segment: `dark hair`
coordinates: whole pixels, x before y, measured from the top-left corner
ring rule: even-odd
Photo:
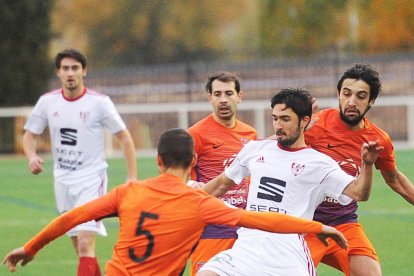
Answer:
[[[61,65],[61,61],[65,58],[72,58],[81,63],[83,69],[84,68],[86,67],[86,57],[79,51],[75,49],[65,49],[57,54],[55,58],[55,65],[57,69],[60,69]]]
[[[376,99],[381,89],[381,83],[379,77],[379,73],[371,66],[367,64],[356,64],[350,68],[346,70],[338,82],[337,89],[338,93],[341,91],[342,85],[345,79],[350,79],[361,80],[365,82],[369,85],[370,89],[370,100]]]
[[[211,94],[212,92],[212,84],[214,80],[218,80],[222,82],[233,82],[235,85],[236,92],[239,93],[240,91],[240,83],[238,78],[237,75],[234,74],[226,71],[219,71],[221,72],[217,72],[209,76],[208,79],[206,86],[206,91]]]
[[[285,104],[286,108],[290,108],[297,114],[300,119],[302,119],[307,116],[311,117],[312,113],[312,98],[308,91],[304,89],[300,88],[286,88],[279,91],[271,100],[271,106],[273,109],[276,104]]]
[[[192,161],[194,153],[194,143],[192,138],[190,134],[186,131],[182,129],[177,128],[165,131],[160,137],[158,148],[158,152],[166,168],[170,168],[171,167],[176,168],[178,167],[185,168],[189,167]]]

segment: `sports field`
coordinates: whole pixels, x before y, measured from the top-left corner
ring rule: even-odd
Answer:
[[[0,259],[11,249],[21,245],[46,224],[50,220],[56,216],[53,191],[51,161],[46,161],[44,172],[36,176],[31,175],[28,170],[26,160],[21,157],[0,157]],[[360,204],[360,219],[378,252],[382,265],[384,275],[389,276],[414,275],[413,257],[414,253],[414,240],[411,235],[414,228],[414,207],[390,190],[377,172],[371,198],[368,202]],[[13,275],[76,275],[77,258],[68,237],[62,237],[46,247],[37,255],[34,261],[24,268],[18,267],[18,272]],[[97,241],[97,255],[103,268],[104,262],[110,258],[113,244],[117,237],[118,224],[116,219],[105,219],[109,237],[103,238],[99,237]],[[110,189],[125,180],[126,172],[123,159],[109,160],[110,169],[109,171]],[[414,151],[397,151],[397,160],[399,168],[414,182]],[[158,174],[155,159],[139,159],[138,162],[140,179]],[[318,269],[319,275],[343,275],[322,265]],[[7,275],[8,269],[4,265],[0,267],[0,275]]]

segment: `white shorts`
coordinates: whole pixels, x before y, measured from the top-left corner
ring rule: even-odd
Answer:
[[[257,275],[280,276],[292,275],[299,276],[316,276],[316,271],[312,261],[308,262],[307,257],[303,258],[304,248],[300,245],[301,254],[295,254],[296,248],[289,248],[289,246],[278,246],[265,237],[259,237],[254,238],[238,239],[231,249],[226,250],[214,256],[205,264],[201,267],[199,271],[211,271],[222,276],[253,276]],[[304,237],[299,237],[302,241]],[[286,241],[293,238],[289,237]]]
[[[100,174],[96,175],[96,177],[91,178],[87,181],[82,181],[82,183],[69,185],[57,182],[57,180],[54,184],[55,196],[57,208],[60,214],[66,212],[86,203],[103,195],[107,192],[107,177],[106,170]],[[68,231],[67,235],[71,237],[76,236],[78,231],[91,231],[103,236],[108,235],[102,221],[97,222],[93,220],[79,225]]]

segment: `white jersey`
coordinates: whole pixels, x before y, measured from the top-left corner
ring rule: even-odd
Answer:
[[[279,145],[276,140],[250,141],[239,153],[237,157],[225,171],[226,176],[239,184],[243,178],[251,176],[246,210],[257,211],[270,211],[283,213],[302,218],[312,219],[316,208],[326,196],[336,199],[342,204],[349,204],[353,199],[341,193],[354,178],[342,171],[338,164],[328,156],[318,152],[309,147],[297,149],[290,149]],[[277,263],[272,265],[285,272],[289,267],[303,267],[310,270],[308,275],[312,275],[313,264],[305,242],[302,235],[292,234],[275,234],[254,229],[241,228],[238,232],[239,238],[233,248],[244,247],[239,243],[248,243],[254,241],[262,246],[264,252],[261,256]],[[258,255],[258,252],[245,252],[249,253]]]
[[[54,161],[54,172],[55,180],[68,185],[77,184],[97,175],[108,167],[104,154],[104,128],[108,128],[112,133],[116,133],[127,128],[125,124],[116,110],[114,105],[108,96],[103,95],[85,88],[85,93],[75,100],[71,100],[64,97],[62,90],[57,90],[47,93],[40,97],[34,108],[30,118],[25,125],[24,129],[35,134],[41,134],[47,126],[49,128],[51,143],[51,149]]]

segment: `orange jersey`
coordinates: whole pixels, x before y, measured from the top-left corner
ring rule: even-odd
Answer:
[[[320,117],[319,119],[309,130],[305,131],[305,138],[308,145],[319,151],[333,158],[341,167],[344,171],[353,176],[357,176],[360,171],[361,163],[361,145],[365,142],[370,141],[379,140],[384,149],[379,155],[375,165],[377,169],[387,171],[395,168],[395,159],[394,150],[391,139],[387,133],[364,117],[365,128],[355,131],[352,130],[341,120],[338,109],[325,109],[312,116]],[[343,206],[330,198],[326,198],[317,209],[315,213],[314,219],[329,225],[336,225],[349,222],[356,222],[357,218],[356,211],[358,207],[356,202]]]
[[[192,135],[195,145],[195,152],[198,156],[196,167],[192,169],[191,178],[198,181],[206,183],[223,172],[226,167],[230,165],[238,153],[246,143],[257,138],[256,130],[252,127],[238,120],[234,128],[228,128],[218,123],[214,118],[211,114],[194,125],[187,131]],[[235,185],[220,198],[230,204],[240,208],[245,208],[246,206],[248,191],[248,181],[244,180],[240,185]],[[236,230],[225,227],[208,226],[203,234],[202,238],[237,238]]]
[[[114,248],[112,259],[106,265],[107,276],[120,275],[180,275],[184,270],[188,258],[206,224],[223,224],[231,226],[239,225],[252,228],[283,233],[320,233],[323,227],[320,223],[271,212],[250,212],[237,208],[229,208],[220,200],[201,191],[188,187],[181,178],[166,174],[143,181],[137,181],[119,186],[104,196],[66,213],[54,220],[24,246],[24,250],[34,256],[41,248],[79,223],[115,214],[119,217],[120,223],[119,236]]]

